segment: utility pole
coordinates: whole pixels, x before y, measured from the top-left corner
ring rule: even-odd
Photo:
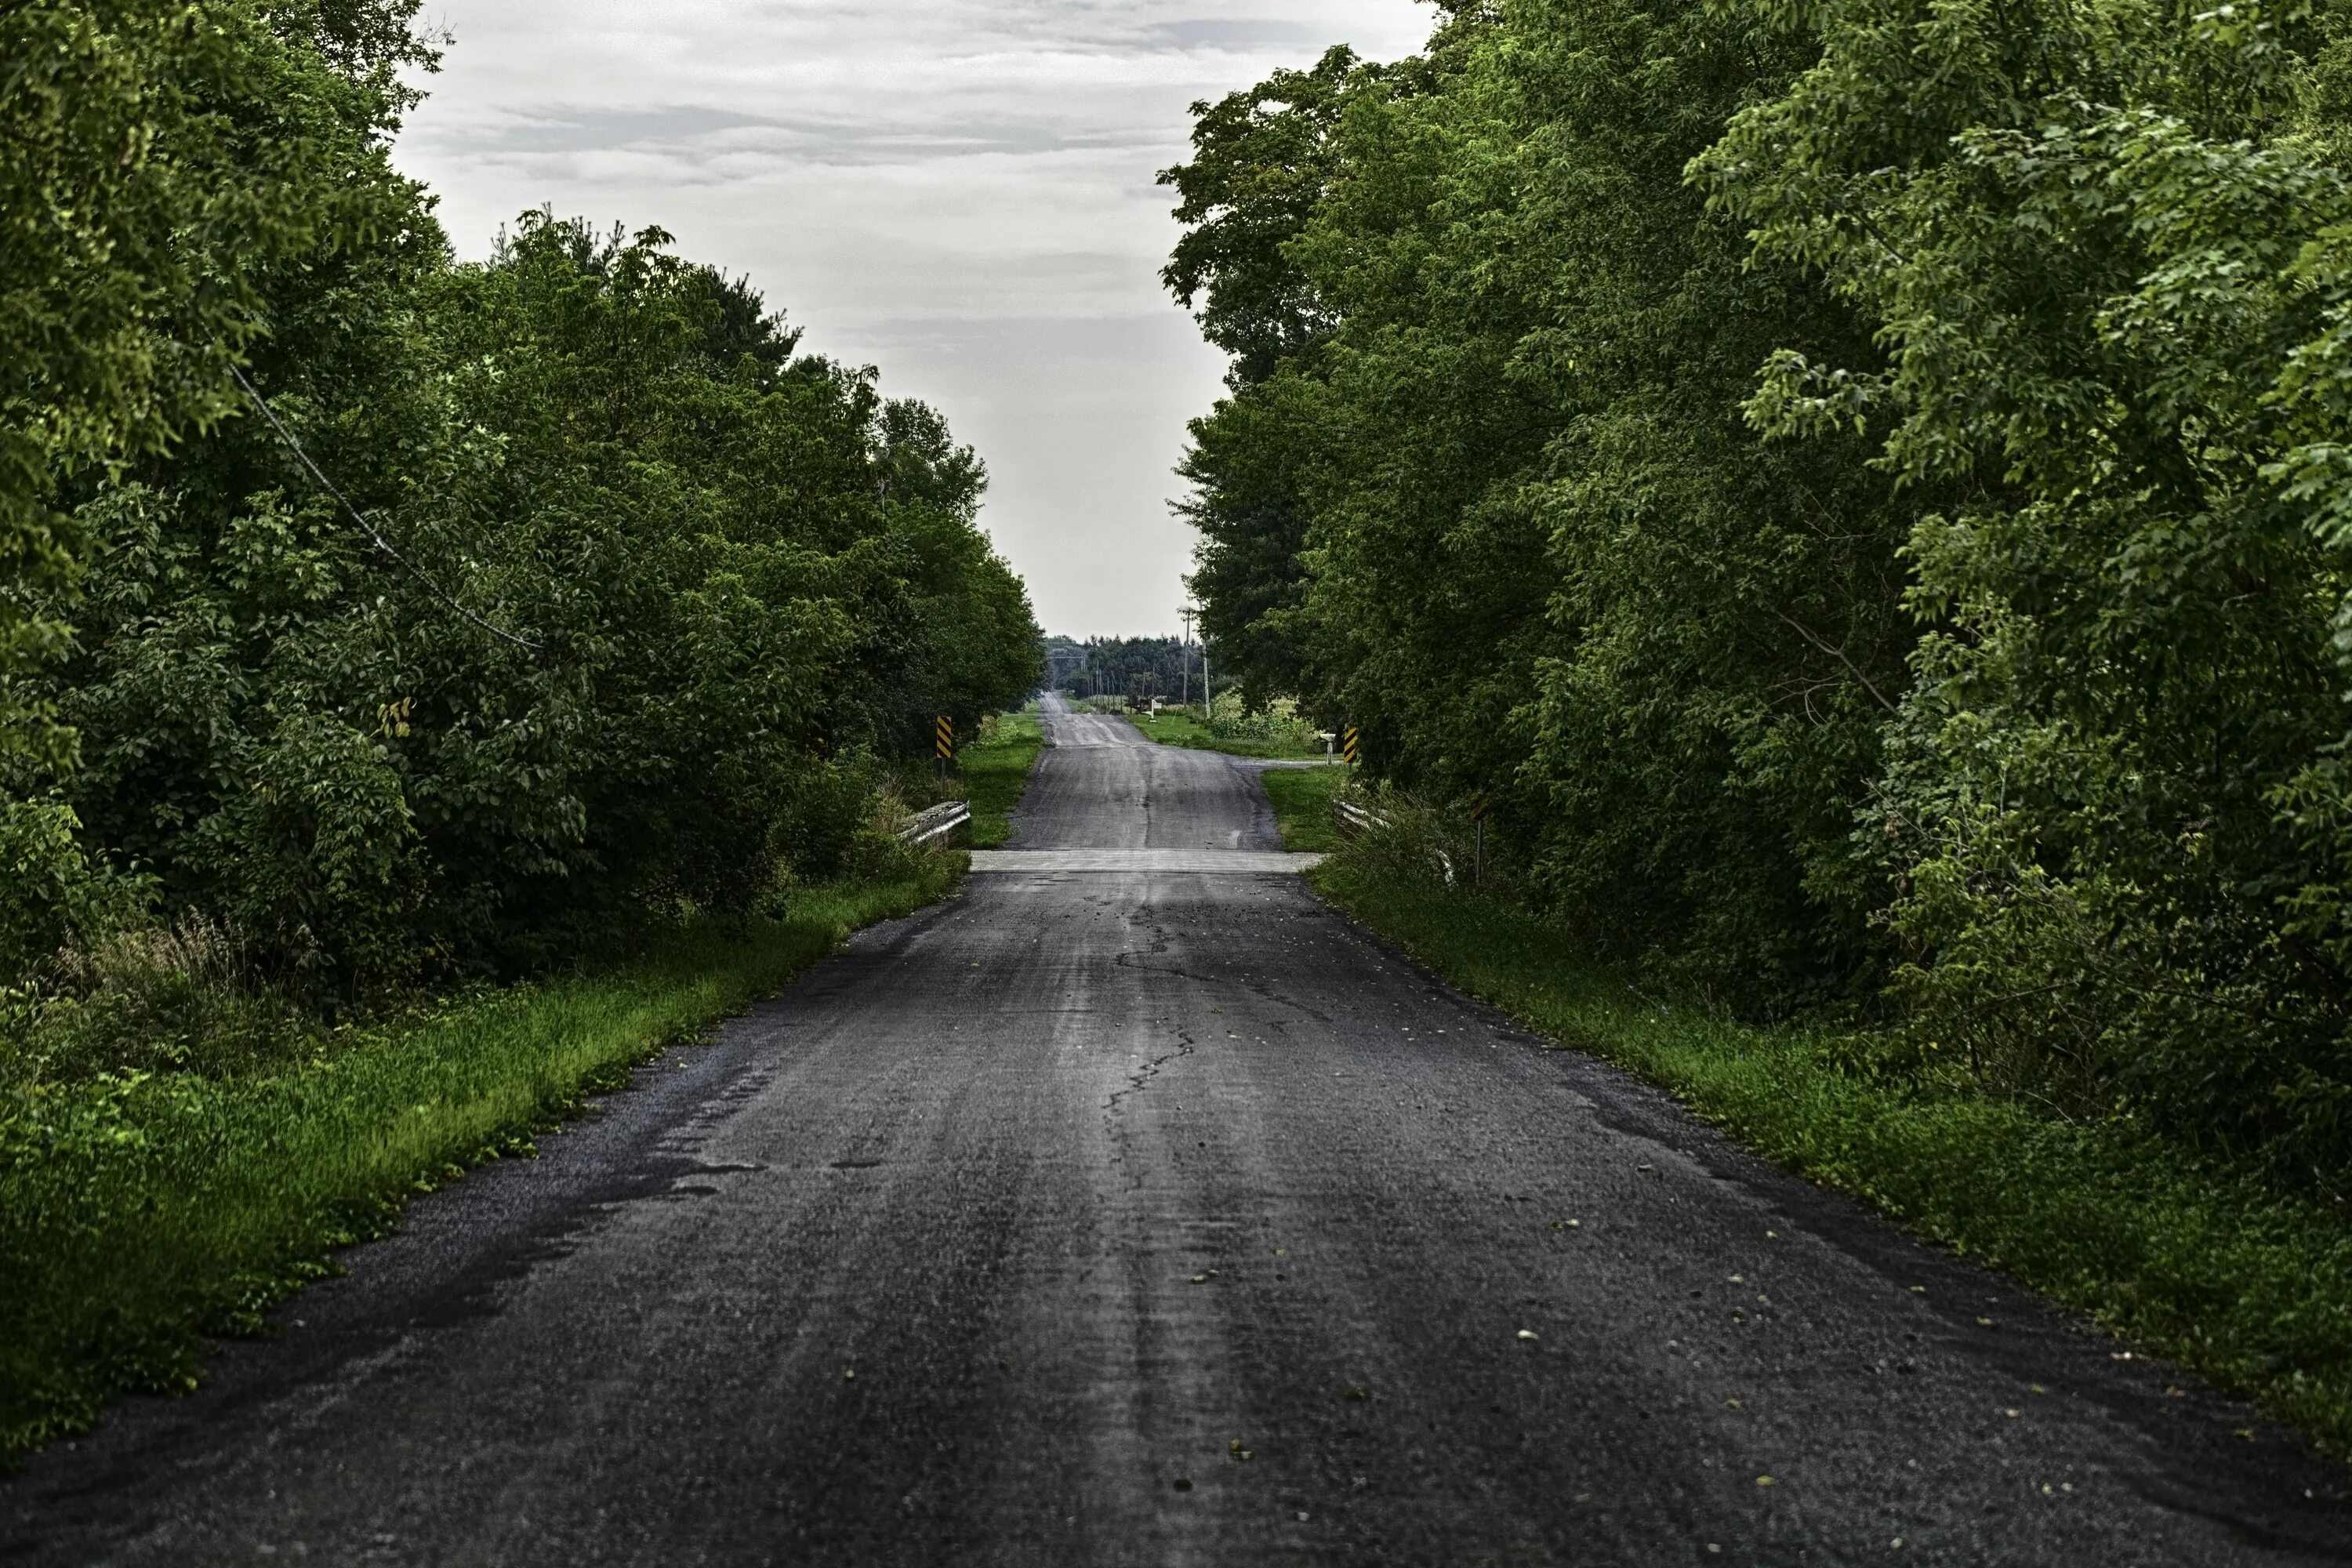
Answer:
[[[1194,606],[1186,604],[1180,612],[1184,626],[1184,638],[1180,649],[1180,668],[1181,671],[1183,705],[1189,707],[1190,649],[1192,637],[1192,626],[1197,612]]]

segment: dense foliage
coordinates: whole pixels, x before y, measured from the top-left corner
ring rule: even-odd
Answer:
[[[2352,622],[2341,555],[2352,510],[2352,198],[2341,156],[2348,55],[2342,13],[2319,5],[2197,7],[2144,0],[1951,7],[1916,0],[1503,0],[1450,5],[1424,56],[1375,68],[1340,53],[1199,110],[1193,159],[1168,173],[1190,230],[1166,277],[1233,359],[1232,395],[1196,426],[1188,465],[1210,632],[1255,695],[1288,690],[1363,729],[1376,772],[1435,799],[1486,795],[1528,889],[1618,955],[1647,960],[1746,1011],[1890,1006],[1916,1050],[1949,1053],[1980,1083],[2072,1116],[2130,1115],[2342,1192],[2352,1158],[2352,782],[2344,755]]]
[[[71,988],[93,954],[166,921],[216,934],[280,988],[330,999],[390,981],[526,964],[651,906],[742,910],[789,881],[838,874],[879,848],[869,824],[877,768],[925,746],[934,713],[969,724],[1034,686],[1040,645],[1024,591],[974,525],[985,472],[928,408],[880,397],[872,375],[805,356],[749,285],[676,258],[658,230],[627,237],[531,215],[486,265],[455,264],[423,190],[391,168],[386,143],[410,98],[394,73],[431,62],[409,28],[415,0],[49,0],[0,14],[0,973]]]

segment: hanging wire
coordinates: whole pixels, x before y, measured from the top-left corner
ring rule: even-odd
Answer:
[[[540,645],[494,625],[458,602],[428,574],[401,553],[340,490],[313,460],[237,365],[231,362],[228,368],[236,382],[290,451],[297,457],[317,482],[334,500],[382,552],[425,585],[438,600],[472,625],[496,637],[531,652],[541,651]]]

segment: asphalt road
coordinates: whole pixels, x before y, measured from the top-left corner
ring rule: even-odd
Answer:
[[[416,1205],[403,1231],[287,1307],[273,1339],[231,1347],[197,1395],[137,1403],[0,1489],[0,1561],[52,1563],[717,1564],[1810,1563],[2258,1564],[2352,1561],[2347,1477],[2175,1370],[2122,1352],[2017,1290],[1734,1150],[1655,1094],[1448,991],[1278,874],[1013,871],[974,875],[960,899],[861,936],[782,997],[656,1065],[528,1162],[499,1163]],[[1055,714],[1015,849],[1278,849],[1255,768],[1213,754],[1149,746],[1119,721]]]

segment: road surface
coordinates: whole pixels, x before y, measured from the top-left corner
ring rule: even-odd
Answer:
[[[1455,994],[1315,900],[1295,874],[1113,862],[1107,870],[987,870],[945,905],[863,934],[782,997],[652,1067],[530,1161],[497,1164],[415,1205],[404,1229],[285,1308],[273,1339],[231,1347],[197,1395],[136,1403],[0,1488],[0,1562],[446,1565],[1544,1563],[2262,1564],[2352,1561],[2345,1475],[2172,1369],[2123,1352],[2013,1289],[1741,1153],[1652,1092]],[[1056,712],[1013,850],[1269,855],[1281,846],[1251,763],[1143,742],[1124,721]]]

